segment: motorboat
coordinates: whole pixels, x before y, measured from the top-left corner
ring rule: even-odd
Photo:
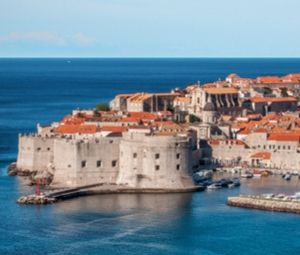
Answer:
[[[213,190],[214,189],[221,189],[222,187],[223,186],[219,183],[214,183],[212,184],[208,186],[207,185],[207,189]]]

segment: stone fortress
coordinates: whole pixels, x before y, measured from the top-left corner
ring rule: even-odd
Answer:
[[[255,79],[243,78],[231,73],[225,80],[201,85],[197,84],[190,85],[183,89],[176,89],[168,93],[138,93],[117,95],[110,103],[110,111],[88,110],[74,110],[71,115],[66,116],[59,122],[46,127],[37,126],[37,134],[19,135],[19,147],[17,163],[17,171],[34,173],[36,179],[50,176],[50,186],[57,188],[63,188],[97,184],[122,186],[140,190],[144,189],[174,191],[191,190],[194,186],[192,176],[193,172],[203,169],[221,166],[237,166],[295,170],[300,170],[300,124],[298,100],[300,81],[300,74],[291,74],[281,77],[259,77]]]
[[[42,127],[37,134],[19,135],[19,148],[17,164],[17,170],[22,171],[37,172],[43,178],[48,175],[52,176],[51,186],[54,188],[60,188],[75,187],[99,183],[124,186],[129,188],[142,189],[148,189],[183,190],[193,188],[194,186],[191,176],[192,172],[191,160],[193,148],[192,137],[184,133],[179,134],[169,133],[164,133],[147,129],[140,129],[123,132],[122,128],[111,126],[110,129],[106,126],[103,130],[95,133],[88,131],[80,134],[76,133],[63,134],[57,133],[55,126],[51,131],[44,131]]]

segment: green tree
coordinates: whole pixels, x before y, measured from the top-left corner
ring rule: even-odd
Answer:
[[[110,109],[109,105],[106,103],[100,103],[96,105],[96,110],[99,111],[109,111]]]
[[[281,96],[284,97],[288,97],[289,95],[287,91],[287,88],[281,88]]]
[[[200,118],[199,118],[196,116],[192,114],[190,115],[189,116],[189,122],[191,123],[200,122]]]

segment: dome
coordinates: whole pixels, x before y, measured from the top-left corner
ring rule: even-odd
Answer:
[[[203,110],[204,111],[216,111],[216,109],[215,105],[211,102],[207,102],[204,107]]]

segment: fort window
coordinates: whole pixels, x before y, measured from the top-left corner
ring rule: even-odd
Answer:
[[[133,153],[133,158],[137,158],[137,153]]]
[[[266,145],[264,145],[263,148],[266,149]]]
[[[37,151],[40,151],[42,149],[39,147],[38,146]]]
[[[50,147],[48,147],[47,150],[50,151]]]
[[[181,158],[180,157],[180,153],[177,153],[176,156],[177,159]]]
[[[81,167],[84,168],[86,167],[86,160],[83,160],[81,163]]]
[[[101,167],[102,165],[102,161],[101,160],[97,160],[96,165],[97,167]]]
[[[281,146],[278,146],[279,151],[281,148]]]
[[[111,143],[113,143],[113,140],[108,141]]]
[[[180,165],[178,163],[176,166],[177,171],[178,170],[180,170]]]
[[[113,160],[112,163],[112,167],[116,167],[117,163],[117,160]]]
[[[160,166],[158,165],[157,166],[156,164],[155,169],[157,172],[160,168]]]
[[[71,165],[69,163],[68,168],[71,168]]]
[[[291,148],[291,146],[288,146],[288,150],[292,149]]]
[[[283,150],[285,150],[285,146],[283,146]]]
[[[159,159],[160,158],[160,154],[158,153],[155,154],[155,159]]]

